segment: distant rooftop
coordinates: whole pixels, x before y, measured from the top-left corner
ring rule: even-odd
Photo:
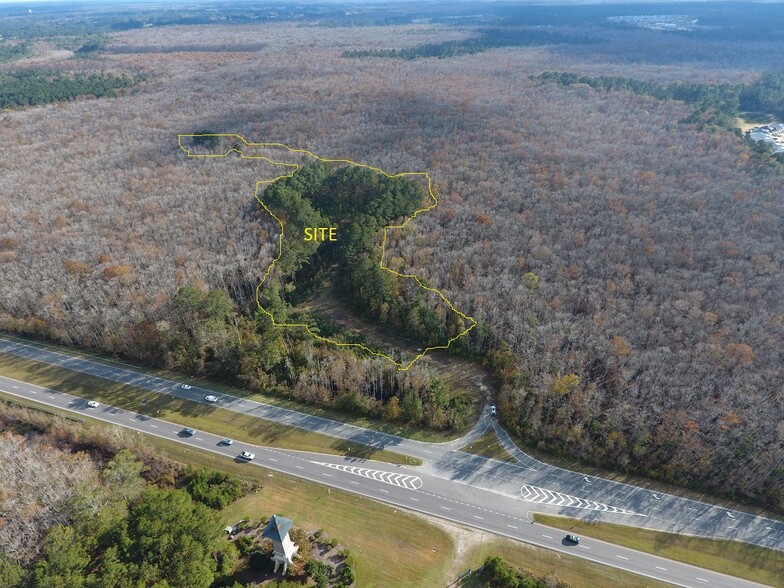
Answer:
[[[774,153],[784,152],[784,123],[773,123],[766,125],[760,126],[749,129],[748,134],[749,138],[756,142],[762,142],[769,143]]]

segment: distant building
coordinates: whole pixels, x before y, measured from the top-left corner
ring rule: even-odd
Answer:
[[[298,547],[291,540],[288,534],[293,524],[292,520],[275,515],[268,522],[262,536],[271,540],[274,550],[272,559],[275,564],[274,571],[276,574],[281,563],[283,566],[283,574],[285,575],[288,565],[292,563],[293,558],[296,554]]]
[[[784,152],[784,123],[776,123],[752,128],[747,132],[750,139],[756,142],[761,142],[769,143],[774,153]]]

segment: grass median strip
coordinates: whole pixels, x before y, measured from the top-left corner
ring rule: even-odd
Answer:
[[[461,451],[502,461],[512,463],[518,463],[506,450],[501,444],[496,435],[494,430],[489,428],[482,436],[460,449]]]
[[[737,577],[777,587],[784,587],[784,553],[777,551],[735,541],[708,539],[599,522],[588,522],[570,518],[550,515],[535,514],[534,519],[538,523],[634,549],[648,553]]]
[[[240,388],[226,383],[177,373],[163,369],[135,365],[78,348],[42,342],[20,337],[3,334],[2,338],[27,345],[107,365],[209,389],[242,398],[293,410],[390,434],[421,441],[438,443],[452,441],[468,431],[473,423],[473,419],[461,431],[436,431],[414,426],[403,422],[390,422],[363,416],[354,415],[323,406],[310,405],[288,399],[273,392],[263,393]]]
[[[42,386],[138,413],[179,423],[187,426],[259,445],[348,456],[400,464],[417,465],[421,461],[397,453],[335,438],[216,407],[182,399],[137,387],[5,354],[0,353],[0,374],[37,385]]]

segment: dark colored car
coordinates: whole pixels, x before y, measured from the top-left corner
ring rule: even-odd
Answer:
[[[565,539],[569,542],[576,544],[578,544],[580,540],[579,537],[573,534],[568,534]]]
[[[196,431],[194,429],[190,428],[186,428],[181,432],[185,435],[189,436],[193,436],[194,435]]]

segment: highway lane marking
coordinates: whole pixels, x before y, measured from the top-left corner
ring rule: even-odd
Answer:
[[[419,502],[419,499],[412,497],[409,498],[413,501]]]
[[[616,555],[616,557],[624,560],[628,560],[629,558],[624,556],[618,555]]]
[[[204,441],[204,439],[202,438],[194,438],[199,441]]]
[[[389,491],[385,489],[382,488],[378,489],[382,492],[387,493],[389,493]]]
[[[351,480],[350,482],[355,485],[359,485],[359,483],[355,481]]]
[[[51,395],[47,396],[51,399],[54,399],[55,397]]]
[[[277,462],[278,460],[274,458],[270,458],[269,457],[270,461]]]
[[[158,426],[154,424],[151,424],[152,429],[153,428],[156,428],[157,430]]]
[[[655,566],[657,570],[658,569],[664,571],[668,571],[668,569],[663,567],[657,566]]]
[[[305,469],[301,466],[297,465],[295,467],[298,469],[303,470]]]
[[[508,523],[507,527],[514,529],[518,529],[519,528],[513,525],[509,525]]]
[[[37,394],[37,392],[33,390],[28,391],[33,394]]]
[[[542,536],[549,539],[554,539],[554,537],[548,535],[544,535],[544,533]]]
[[[18,386],[13,385],[12,388],[17,389],[18,389]]]
[[[709,583],[709,580],[700,577],[696,577],[697,580],[707,583]]]
[[[376,481],[411,490],[417,490],[422,487],[422,480],[417,476],[385,471],[376,470],[343,464],[336,464],[324,462],[310,461],[312,463],[334,469],[343,472],[371,479]]]
[[[451,509],[447,507],[443,506],[441,506],[441,509],[449,511],[451,511]]]
[[[626,514],[640,516],[646,516],[646,515],[589,500],[526,484],[522,486],[521,493],[523,500],[534,503],[545,504],[563,507],[567,507],[619,514]]]
[[[328,477],[332,477],[332,475],[328,473],[323,473],[323,475]]]
[[[422,450],[426,453],[430,454],[434,453],[432,451],[424,450]]]

